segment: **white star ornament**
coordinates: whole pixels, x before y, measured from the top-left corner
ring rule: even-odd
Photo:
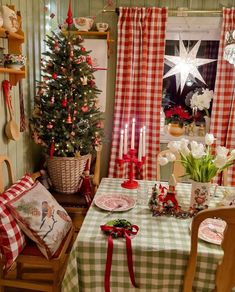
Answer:
[[[197,53],[201,43],[201,41],[198,41],[192,49],[188,52],[184,45],[183,41],[181,40],[180,39],[179,46],[179,56],[177,56],[165,55],[166,63],[168,65],[172,68],[162,77],[165,78],[172,76],[172,75],[176,75],[176,79],[178,79],[176,74],[180,74],[180,79],[181,93],[188,78],[188,77],[195,78],[196,78],[205,84],[207,84],[206,83],[197,68],[198,67],[206,64],[212,62],[216,61],[216,59],[208,59],[196,58]],[[179,83],[179,79],[178,82],[176,83]]]

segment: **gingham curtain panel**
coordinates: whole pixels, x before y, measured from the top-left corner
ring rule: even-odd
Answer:
[[[212,111],[210,132],[213,133],[216,138],[216,145],[225,146],[230,149],[235,149],[235,113],[234,115],[235,107],[235,94],[234,90],[235,82],[235,72],[234,65],[230,64],[225,60],[223,58],[224,49],[225,45],[225,35],[226,31],[230,30],[235,28],[235,8],[223,8],[223,20],[221,32],[219,49],[218,58],[217,70],[213,104]],[[228,168],[228,184],[235,186],[235,166]]]
[[[136,127],[135,144],[137,149],[138,143],[139,131],[141,127],[146,126],[146,160],[142,177],[145,179],[156,179],[156,174],[157,154],[159,150],[160,138],[160,113],[162,97],[162,88],[164,57],[165,41],[165,32],[167,16],[167,8],[158,8],[154,7],[148,8],[136,8],[121,7],[118,24],[118,51],[117,62],[116,85],[112,145],[109,169],[109,177],[118,177],[120,174],[120,169],[116,162],[118,155],[120,139],[120,130],[125,128],[125,124],[129,124],[128,143],[129,141],[128,150],[130,146],[131,124],[132,118],[136,118]]]

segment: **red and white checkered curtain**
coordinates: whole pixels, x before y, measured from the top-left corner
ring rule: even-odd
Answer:
[[[150,7],[152,8],[121,7],[118,24],[118,49],[114,116],[113,133],[111,155],[109,169],[109,177],[119,177],[120,170],[116,162],[118,155],[120,132],[124,128],[125,124],[129,124],[129,148],[130,146],[131,124],[132,118],[136,118],[136,126],[135,145],[138,145],[139,128],[146,126],[146,154],[147,158],[142,175],[144,179],[156,179],[156,162],[160,141],[160,113],[162,98],[162,88],[164,57],[165,41],[165,33],[167,14],[167,8],[162,8]]]
[[[216,145],[225,146],[230,149],[235,149],[235,82],[235,70],[234,66],[225,60],[223,58],[224,49],[225,45],[225,33],[230,30],[235,29],[235,8],[223,8],[223,20],[221,32],[218,59],[216,79],[214,97],[212,111],[210,132],[213,133],[216,138]],[[228,184],[235,186],[235,166],[228,168]]]

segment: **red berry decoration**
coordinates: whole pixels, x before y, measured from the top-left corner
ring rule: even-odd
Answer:
[[[86,51],[85,47],[81,47],[81,51],[85,52]]]
[[[58,74],[54,73],[53,72],[52,77],[55,81],[57,79],[57,75]]]

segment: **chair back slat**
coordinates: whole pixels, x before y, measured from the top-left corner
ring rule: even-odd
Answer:
[[[14,179],[12,166],[11,162],[8,157],[4,155],[0,155],[0,193],[2,193],[3,192],[5,187],[4,182],[4,180],[3,167],[5,163],[7,167],[8,179],[9,183],[11,186],[14,182]]]

